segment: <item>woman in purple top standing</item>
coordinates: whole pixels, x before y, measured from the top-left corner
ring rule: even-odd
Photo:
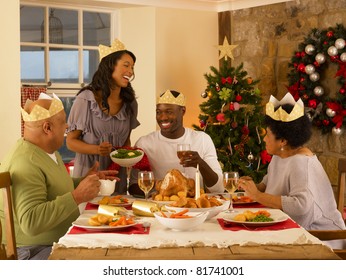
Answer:
[[[82,176],[96,161],[100,161],[100,170],[105,170],[110,166],[111,162],[109,154],[114,146],[131,146],[130,139],[131,131],[140,124],[137,119],[138,107],[134,91],[130,82],[134,77],[134,66],[136,59],[135,55],[131,52],[125,49],[124,45],[117,39],[110,48],[100,46],[100,54],[101,60],[99,66],[92,79],[91,83],[80,90],[77,95],[72,106],[68,120],[68,126],[66,143],[68,148],[76,153],[74,164],[73,177]],[[126,180],[121,180],[116,191],[120,193],[126,192]],[[125,170],[121,170],[119,177],[123,178],[126,174]]]

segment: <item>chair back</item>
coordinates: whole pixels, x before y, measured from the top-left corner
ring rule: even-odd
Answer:
[[[309,230],[308,232],[322,241],[326,241],[343,239],[346,240],[346,230]],[[346,248],[342,249],[333,249],[334,253],[340,257],[340,258],[345,260],[346,258]]]
[[[341,213],[344,219],[345,219],[344,214],[345,203],[344,202],[345,196],[345,192],[346,186],[345,188],[346,182],[346,158],[340,158],[338,164],[338,173],[339,171],[338,180],[337,199],[337,207],[338,209]]]
[[[4,228],[5,226],[5,231],[7,243],[5,247],[2,243],[1,245],[2,237],[1,220],[0,223],[0,259],[6,259],[13,260],[17,259],[17,252],[15,235],[14,228],[14,222],[12,206],[11,183],[11,178],[9,172],[0,172],[0,188],[2,192],[3,196],[3,200],[5,223]]]

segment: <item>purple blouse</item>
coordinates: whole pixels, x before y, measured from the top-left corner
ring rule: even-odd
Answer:
[[[97,145],[106,140],[110,141],[115,146],[123,146],[131,131],[133,129],[140,125],[139,121],[137,120],[138,106],[136,99],[130,104],[125,104],[116,115],[110,116],[104,113],[99,106],[95,99],[93,92],[89,90],[86,90],[77,95],[72,106],[68,120],[68,127],[67,132],[78,130],[82,130],[81,139],[86,143]],[[111,163],[111,160],[109,156],[104,156],[76,153],[73,174],[74,177],[80,177],[85,175],[87,171],[91,168],[96,161],[100,161],[100,170],[106,170]],[[127,106],[131,106],[132,110],[126,110]]]

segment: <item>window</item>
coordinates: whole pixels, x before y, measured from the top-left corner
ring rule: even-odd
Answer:
[[[54,88],[78,88],[82,85],[90,82],[93,74],[96,70],[99,62],[98,47],[99,44],[110,45],[111,39],[111,30],[110,26],[111,18],[111,13],[86,11],[79,9],[71,10],[49,7],[21,5],[20,12],[21,66],[21,79],[22,83],[45,83]]]
[[[60,97],[64,104],[67,117],[71,108],[74,97],[80,88],[85,84],[90,82],[94,73],[97,69],[99,63],[98,44],[110,45],[111,41],[111,20],[112,14],[105,12],[85,10],[81,8],[69,9],[58,7],[38,5],[20,5],[20,35],[21,47],[20,52],[21,74],[21,80],[22,84],[37,86],[46,85],[48,94],[54,92]],[[65,163],[71,161],[74,157],[74,153],[68,150],[65,143],[59,150]]]

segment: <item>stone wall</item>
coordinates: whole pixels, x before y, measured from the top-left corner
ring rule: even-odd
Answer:
[[[243,62],[244,68],[252,78],[260,79],[259,88],[263,94],[263,99],[266,103],[271,95],[281,98],[287,91],[288,82],[287,78],[288,66],[292,56],[300,44],[313,28],[323,29],[340,24],[346,25],[346,0],[298,0],[235,11],[231,12],[231,44],[239,46],[233,50],[234,59],[231,65],[236,66]],[[331,134],[323,135],[319,129],[314,128],[313,136],[308,145],[319,157],[331,181],[333,186],[337,185],[337,162],[340,157],[346,157],[346,128],[341,136],[336,136]],[[336,80],[327,83],[333,88],[337,86]],[[337,70],[328,67],[327,71],[334,73]],[[334,75],[326,73],[325,77],[334,77]]]

